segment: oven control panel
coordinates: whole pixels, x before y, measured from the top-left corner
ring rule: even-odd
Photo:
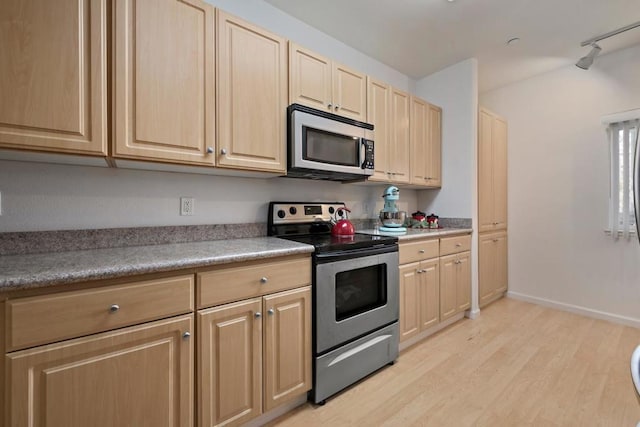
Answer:
[[[341,202],[274,202],[270,204],[269,217],[274,225],[283,224],[308,223],[318,221],[329,221],[336,218],[340,219],[345,217],[345,212],[341,211],[337,212],[341,208],[345,208],[345,203]]]

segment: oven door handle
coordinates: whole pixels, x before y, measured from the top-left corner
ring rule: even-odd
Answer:
[[[386,253],[397,252],[398,248],[397,244],[389,245],[388,244],[371,247],[347,250],[342,250],[316,254],[316,259],[318,263],[324,263],[345,260],[355,258],[359,258],[378,255]]]

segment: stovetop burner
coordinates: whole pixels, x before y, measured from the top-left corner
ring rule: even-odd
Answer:
[[[331,220],[340,207],[345,207],[344,202],[271,202],[269,206],[268,235],[307,244],[314,245],[316,254],[322,253],[366,248],[387,245],[392,245],[397,242],[397,238],[392,236],[377,236],[356,233],[352,236],[331,236]]]

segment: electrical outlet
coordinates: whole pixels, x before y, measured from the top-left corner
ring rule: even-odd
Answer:
[[[180,215],[183,216],[190,216],[194,215],[194,209],[195,199],[191,197],[181,197],[180,200]]]

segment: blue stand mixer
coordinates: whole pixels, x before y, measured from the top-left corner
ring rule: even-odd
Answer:
[[[383,226],[379,228],[379,231],[397,233],[402,233],[407,231],[406,227],[403,226],[406,218],[406,212],[399,210],[396,205],[396,202],[399,198],[399,189],[394,186],[387,187],[382,196],[385,201],[384,207],[380,212],[380,219],[382,222]]]

